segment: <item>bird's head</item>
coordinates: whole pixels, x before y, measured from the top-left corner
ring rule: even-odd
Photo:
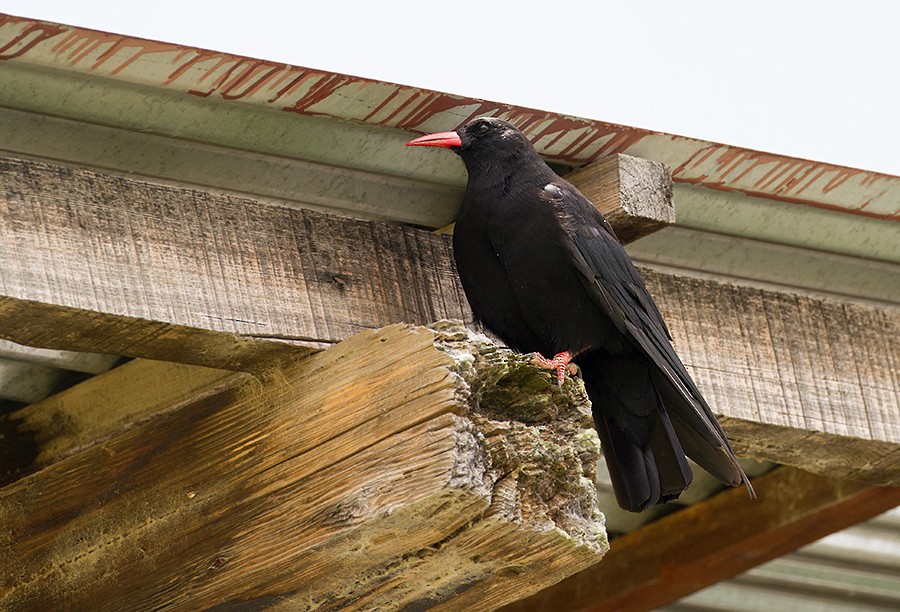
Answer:
[[[505,161],[511,162],[534,151],[533,147],[522,132],[506,121],[491,117],[481,117],[472,120],[455,131],[430,134],[415,139],[407,143],[407,146],[425,146],[449,148],[460,155],[471,172],[475,165],[492,165]]]

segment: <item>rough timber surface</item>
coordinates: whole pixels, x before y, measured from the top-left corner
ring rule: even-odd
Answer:
[[[9,450],[0,456],[0,486],[21,476],[52,464],[81,450],[104,441],[161,413],[170,411],[209,395],[219,393],[248,379],[251,375],[176,363],[136,359],[96,376],[43,400],[8,414],[0,415],[0,428],[3,432],[3,443]]]
[[[0,489],[0,559],[0,609],[122,610],[132,607],[213,607],[359,609],[393,607],[454,609],[493,608],[530,594],[598,561],[608,548],[593,481],[599,449],[582,388],[570,381],[561,393],[548,374],[449,323],[432,331],[400,325],[362,333],[331,348],[282,366],[265,378],[254,378],[214,391]]]
[[[288,358],[294,348],[257,340],[271,338],[333,344],[361,330],[402,322],[422,324],[445,318],[472,320],[456,276],[448,237],[410,228],[269,206],[248,199],[149,183],[26,160],[6,159],[0,162],[0,243],[11,247],[0,251],[0,336],[23,344],[161,359],[245,371],[276,356]],[[676,348],[716,412],[726,417],[726,431],[732,429],[736,450],[816,472],[884,484],[898,484],[900,313],[895,309],[819,299],[648,270],[641,271],[674,336]]]
[[[589,199],[593,202],[614,228],[617,236],[623,243],[631,242],[675,222],[675,213],[672,200],[673,190],[671,172],[664,164],[620,154],[600,159],[564,176]]]

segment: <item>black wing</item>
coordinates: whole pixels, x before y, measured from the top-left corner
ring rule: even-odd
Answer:
[[[748,479],[738,464],[724,433],[672,346],[670,333],[635,267],[598,210],[571,185],[561,181],[557,186],[562,205],[571,211],[572,217],[568,229],[572,243],[571,260],[580,273],[582,282],[596,303],[612,320],[616,326],[652,363],[651,373],[687,455],[722,481],[734,485],[744,482],[749,486]]]

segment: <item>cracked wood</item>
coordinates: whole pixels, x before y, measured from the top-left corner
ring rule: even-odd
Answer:
[[[401,322],[425,324],[442,318],[472,319],[455,275],[448,237],[408,228],[265,205],[250,199],[155,184],[27,160],[4,159],[0,164],[0,242],[10,247],[0,251],[0,335],[23,344],[154,358],[246,371],[294,353],[295,347],[257,340],[262,337],[334,343],[360,330]],[[897,310],[812,298],[645,270],[646,281],[675,337],[675,346],[717,413],[722,415],[737,452],[798,466],[814,472],[884,484],[900,484],[900,400],[900,314]]]
[[[405,325],[363,333],[313,356],[285,363],[266,378],[244,377],[236,384],[201,393],[196,399],[0,489],[0,559],[0,609],[122,610],[135,605],[205,608],[217,605],[334,609],[393,607],[469,609],[474,605],[496,607],[536,591],[598,561],[608,547],[592,481],[599,450],[583,392],[570,382],[562,394],[548,377],[509,352],[469,336],[462,328],[444,327],[435,332]]]

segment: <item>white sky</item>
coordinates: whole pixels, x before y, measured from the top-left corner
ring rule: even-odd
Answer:
[[[464,0],[366,1],[323,0],[312,2],[155,0],[139,3],[86,0],[0,0],[2,12],[388,81],[721,142],[778,153],[900,175],[900,2],[889,0],[820,1],[652,1],[580,2],[556,0],[495,3]]]

